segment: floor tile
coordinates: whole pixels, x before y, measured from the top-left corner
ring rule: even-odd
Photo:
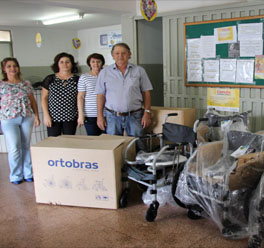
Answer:
[[[222,237],[218,227],[209,219],[204,218],[196,221],[188,219],[186,214],[186,210],[176,205],[171,206],[167,204],[159,208],[155,222],[147,222],[145,219],[145,214],[148,207],[142,202],[142,192],[136,183],[130,183],[130,191],[127,207],[113,210],[42,204],[36,203],[33,183],[28,183],[24,182],[19,185],[14,185],[9,182],[8,176],[9,172],[6,154],[0,154],[0,230],[0,248],[105,248],[181,248],[247,248],[247,240],[228,240]]]

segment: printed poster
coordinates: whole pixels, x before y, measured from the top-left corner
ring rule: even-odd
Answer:
[[[235,58],[240,57],[240,46],[239,42],[235,43],[229,43],[228,46],[228,57],[231,58]]]
[[[235,112],[239,112],[239,103],[240,89],[216,88],[207,88],[207,107],[210,108],[215,108],[216,110],[223,111]]]
[[[214,33],[216,41],[217,44],[226,43],[232,43],[237,42],[237,35],[236,26],[230,26],[228,27],[215,28],[214,30]]]
[[[255,78],[258,79],[264,79],[264,55],[258,55],[260,56],[256,56],[255,59]]]
[[[111,31],[113,32],[109,32],[107,35],[108,41],[108,47],[112,47],[116,44],[122,42],[122,36],[121,31]]]

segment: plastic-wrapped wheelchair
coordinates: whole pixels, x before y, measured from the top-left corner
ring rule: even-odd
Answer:
[[[196,136],[192,128],[185,126],[167,122],[167,119],[172,116],[176,116],[178,113],[173,113],[165,116],[163,120],[163,128],[161,134],[155,134],[140,138],[133,139],[127,147],[125,154],[125,163],[122,170],[123,174],[123,180],[125,183],[125,188],[121,195],[120,202],[120,207],[124,207],[128,204],[129,186],[128,178],[140,184],[150,188],[150,193],[152,197],[152,201],[147,210],[145,217],[146,220],[150,222],[155,220],[158,212],[159,204],[157,197],[158,192],[157,189],[165,185],[171,185],[172,179],[167,176],[169,172],[183,166],[187,159],[188,154],[192,153],[193,146],[196,142]],[[159,143],[159,150],[152,152],[144,152],[142,151],[137,154],[135,161],[129,161],[127,157],[128,152],[132,145],[137,142],[151,143],[158,137]],[[159,178],[164,178],[162,184],[158,184],[157,182]]]
[[[175,196],[184,206],[197,206],[199,211],[194,213],[198,216],[204,214],[209,217],[216,223],[224,237],[235,239],[249,237],[249,247],[260,247],[263,238],[264,230],[264,208],[263,187],[264,155],[263,149],[264,145],[264,136],[243,131],[235,130],[229,130],[224,137],[223,141],[217,141],[200,145],[187,162],[182,172],[178,173]]]

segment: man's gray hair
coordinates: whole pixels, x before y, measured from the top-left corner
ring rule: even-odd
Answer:
[[[125,48],[129,51],[127,52],[131,52],[130,49],[130,47],[125,43],[118,43],[114,45],[111,50],[111,53],[113,53],[114,49],[116,46],[120,46]]]

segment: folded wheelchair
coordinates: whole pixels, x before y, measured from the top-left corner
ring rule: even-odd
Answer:
[[[172,113],[165,116],[163,120],[163,124],[162,133],[160,134],[149,135],[145,137],[133,139],[127,147],[125,153],[125,163],[122,170],[123,174],[122,178],[125,183],[125,188],[122,193],[120,199],[120,207],[124,207],[128,204],[129,186],[129,179],[149,188],[152,200],[146,212],[145,219],[150,222],[155,220],[160,205],[157,196],[158,192],[158,188],[167,185],[171,185],[173,178],[168,176],[172,170],[182,167],[187,160],[187,157],[192,153],[196,140],[196,135],[193,131],[193,128],[168,122],[169,117],[178,115],[176,113]],[[130,148],[137,142],[148,144],[148,148],[147,151],[140,151],[137,155],[135,161],[129,161],[127,155]],[[158,178],[163,178],[162,183],[158,184]],[[156,151],[157,139],[158,141],[158,151]]]
[[[198,218],[203,215],[208,216],[215,222],[221,231],[224,237],[235,239],[249,237],[249,247],[254,248],[261,247],[262,240],[264,235],[264,194],[263,190],[264,182],[264,178],[263,174],[264,168],[264,136],[245,131],[235,130],[229,130],[225,135],[223,141],[216,141],[200,145],[187,161],[182,171],[175,174],[175,197],[182,206],[186,207],[192,211],[189,217]]]

